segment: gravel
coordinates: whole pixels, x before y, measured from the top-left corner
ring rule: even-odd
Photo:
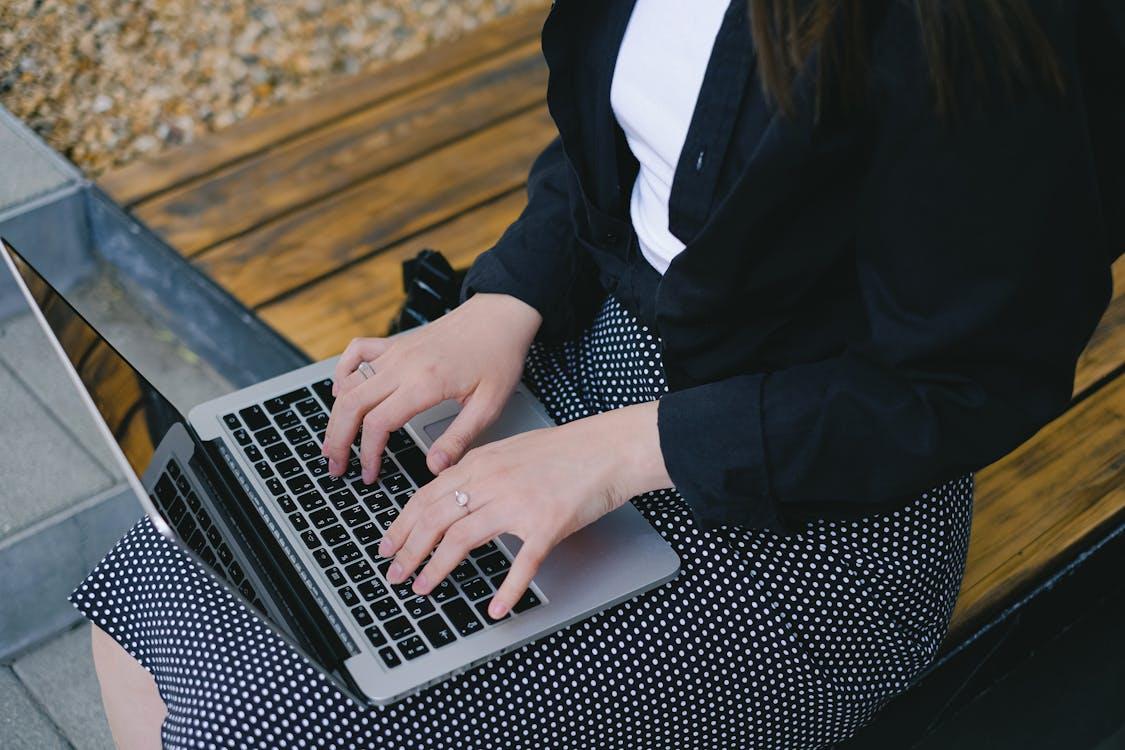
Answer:
[[[458,36],[496,17],[533,7],[546,8],[548,0],[187,0],[0,0],[0,102],[91,176],[228,126],[264,108],[300,100],[334,77],[366,71],[419,54],[436,43]]]

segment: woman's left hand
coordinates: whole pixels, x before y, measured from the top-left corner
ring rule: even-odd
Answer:
[[[413,582],[414,593],[427,594],[476,548],[501,533],[512,533],[524,542],[487,612],[496,620],[504,616],[523,594],[550,550],[566,537],[643,492],[671,486],[660,451],[657,429],[657,401],[607,412],[559,426],[522,433],[469,451],[462,459],[415,493],[386,533],[378,551],[384,556],[395,555],[387,576],[392,584],[407,579],[430,552],[434,554]],[[456,502],[457,492],[469,496],[465,508]]]

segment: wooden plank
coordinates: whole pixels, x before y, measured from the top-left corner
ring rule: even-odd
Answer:
[[[951,641],[986,615],[1009,603],[1033,581],[1045,575],[1093,541],[1101,531],[1125,516],[1125,378],[1117,377],[1058,418],[1013,453],[978,474],[974,517],[965,578],[951,626]]]
[[[456,267],[467,267],[476,255],[491,246],[518,215],[526,202],[525,191],[519,189],[402,242],[259,310],[259,316],[316,360],[339,353],[354,336],[382,336],[403,300],[401,263],[426,248],[437,249]]]
[[[1095,383],[1113,372],[1125,362],[1125,255],[1113,264],[1113,279],[1114,293],[1108,309],[1079,360],[1075,379],[1075,395],[1082,393]]]
[[[470,64],[538,36],[546,13],[545,8],[526,11],[493,21],[455,40],[437,45],[416,58],[396,63],[368,73],[340,78],[328,84],[318,93],[303,101],[271,109],[197,141],[174,148],[152,158],[126,166],[101,178],[98,184],[120,204],[129,205],[262,151],[308,131],[456,71]]]
[[[328,199],[211,249],[194,260],[199,267],[249,307],[256,307],[364,257],[376,250],[430,227],[461,212],[517,188],[525,182],[530,163],[557,132],[544,106],[536,108],[352,187]]]
[[[544,101],[547,71],[536,39],[457,73],[344,119],[136,206],[133,213],[172,245],[188,256],[378,173]]]

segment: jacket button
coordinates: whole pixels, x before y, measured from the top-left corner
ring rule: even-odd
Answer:
[[[705,150],[701,149],[698,153],[697,158],[695,164],[695,172],[701,172],[703,168],[704,162]]]
[[[617,241],[617,236],[615,232],[609,231],[604,234],[604,241],[607,243],[612,244]]]

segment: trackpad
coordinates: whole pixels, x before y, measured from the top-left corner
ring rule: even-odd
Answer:
[[[526,396],[519,391],[514,391],[499,418],[474,441],[473,447],[495,441],[522,432],[541,427],[548,426],[528,402]],[[455,419],[454,415],[427,424],[422,428],[430,444],[437,440]]]

